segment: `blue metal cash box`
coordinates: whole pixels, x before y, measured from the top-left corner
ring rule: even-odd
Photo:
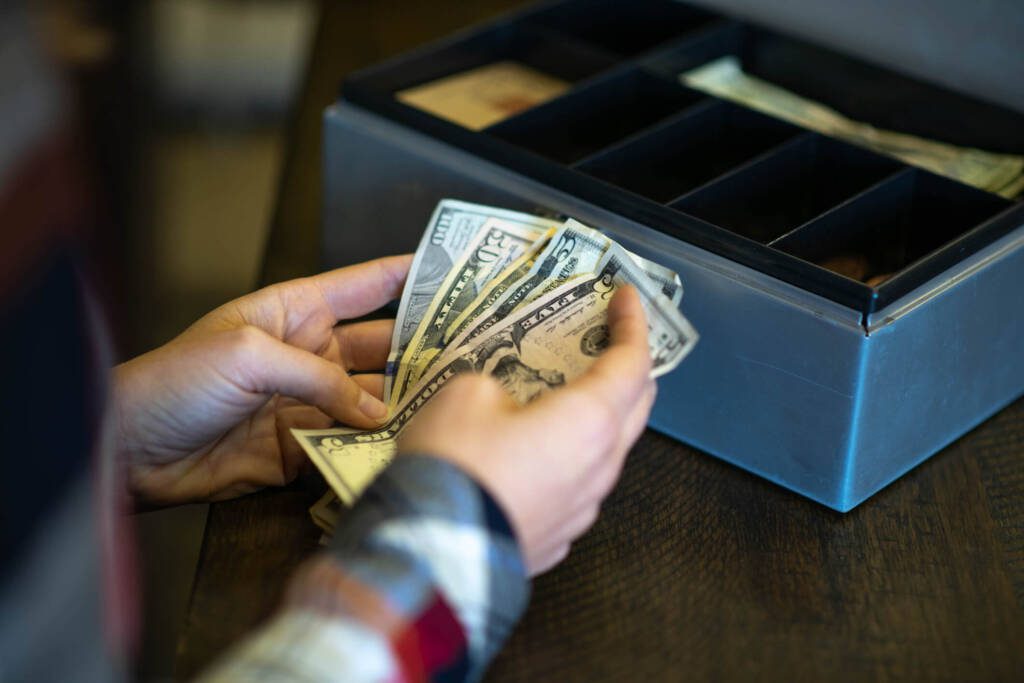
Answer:
[[[746,70],[875,125],[965,146],[1024,155],[1024,115],[778,33],[668,0],[625,3],[574,0],[541,5],[353,75],[324,117],[324,265],[335,266],[375,257],[360,236],[370,230],[389,239],[392,253],[413,250],[438,199],[449,197],[553,215],[571,216],[603,230],[632,251],[678,271],[685,287],[682,309],[700,333],[702,341],[678,370],[663,378],[650,426],[838,510],[849,510],[1022,393],[1024,382],[1024,205],[688,89],[677,74],[724,55],[736,55]],[[569,83],[565,93],[476,131],[401,102],[396,92],[506,59]],[[889,278],[873,286],[825,268],[833,258],[851,256]]]

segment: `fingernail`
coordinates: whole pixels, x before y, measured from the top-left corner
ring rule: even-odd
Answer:
[[[361,412],[368,417],[376,421],[380,421],[387,415],[387,406],[382,402],[370,394],[364,391],[361,395],[358,403],[358,407]]]

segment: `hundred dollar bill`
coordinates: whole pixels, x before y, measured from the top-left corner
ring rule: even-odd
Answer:
[[[388,402],[395,370],[404,351],[445,278],[455,264],[463,255],[488,220],[496,218],[541,235],[547,230],[559,226],[558,222],[528,214],[448,199],[444,199],[437,205],[416,252],[399,305],[385,376],[384,401]]]
[[[443,335],[449,324],[474,300],[481,289],[535,242],[545,235],[538,225],[529,225],[492,218],[486,222],[441,283],[401,356],[394,373],[390,399],[392,406],[398,402],[406,389],[416,383],[421,372],[444,347]]]
[[[627,283],[636,286],[647,314],[653,377],[673,369],[692,349],[698,336],[682,315],[621,249],[612,245],[591,276],[572,279],[521,309],[468,346],[448,351],[404,398],[386,425],[371,432],[341,428],[291,431],[343,502],[356,498],[394,456],[397,437],[406,424],[447,382],[461,372],[487,373],[496,378],[516,401],[524,404],[544,392],[562,385],[581,375],[608,345],[607,306],[616,287]]]
[[[820,133],[841,139],[899,159],[904,162],[1008,198],[1013,198],[1024,189],[1024,157],[957,146],[902,133],[876,128],[868,124],[850,119],[830,108],[773,84],[745,73],[736,56],[725,56],[680,75],[680,80],[689,87],[751,108]]]

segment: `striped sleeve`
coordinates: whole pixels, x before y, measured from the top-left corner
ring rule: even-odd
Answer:
[[[467,475],[443,460],[422,456],[402,456],[372,485],[337,530],[329,551],[308,562],[292,581],[282,612],[210,673],[209,680],[408,681],[452,681],[477,680],[510,633],[525,608],[530,593],[523,563],[512,530],[496,502]]]

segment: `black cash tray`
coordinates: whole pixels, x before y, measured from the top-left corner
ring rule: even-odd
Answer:
[[[724,55],[736,55],[746,71],[876,126],[988,151],[1024,154],[1024,115],[795,39],[670,0],[622,3],[609,0],[573,0],[540,5],[483,27],[469,30],[353,75],[343,84],[342,97],[349,102],[592,203],[868,315],[904,295],[1024,222],[1024,205],[688,89],[678,82],[678,74]],[[572,83],[567,93],[476,133],[398,101],[395,92],[507,58]],[[874,271],[896,274],[874,288],[813,263],[850,252],[864,256]]]

